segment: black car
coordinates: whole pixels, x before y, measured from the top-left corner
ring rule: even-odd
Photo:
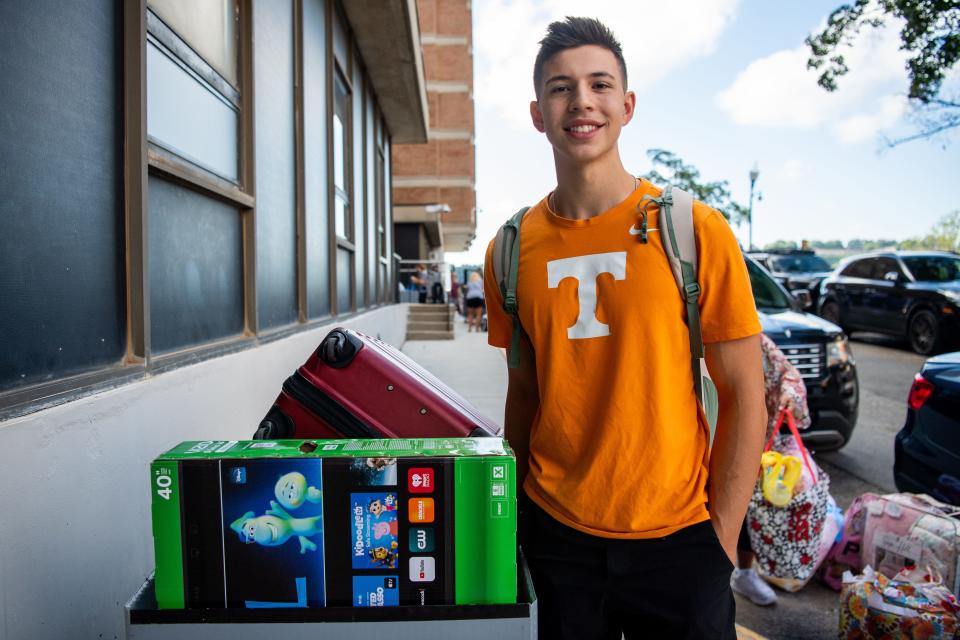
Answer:
[[[898,491],[926,493],[951,504],[960,505],[960,351],[928,359],[917,375],[908,396],[906,423],[895,439],[894,479]]]
[[[778,346],[799,371],[806,385],[812,421],[811,427],[802,433],[803,440],[812,448],[821,450],[838,449],[848,442],[856,424],[858,414],[859,388],[855,362],[845,336],[839,327],[803,310],[800,303],[758,263],[747,256],[746,260],[754,297],[764,331]]]
[[[812,250],[802,249],[759,252],[751,252],[750,256],[763,266],[789,291],[794,293],[798,290],[809,290],[812,301],[816,301],[821,281],[831,274],[832,269],[829,263]]]
[[[877,332],[905,337],[913,350],[922,355],[928,355],[942,348],[958,331],[960,312],[960,255],[944,252],[890,251],[848,257],[821,285],[818,307],[819,315],[847,331],[858,330]]]

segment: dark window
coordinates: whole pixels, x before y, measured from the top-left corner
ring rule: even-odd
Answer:
[[[960,280],[960,258],[948,256],[930,255],[926,256],[912,256],[901,258],[916,281],[924,282],[944,282],[956,280]]]
[[[353,191],[353,232],[350,237],[354,247],[354,284],[356,288],[355,298],[355,309],[366,307],[366,279],[365,274],[366,236],[365,157],[367,132],[364,106],[368,98],[368,94],[359,52],[354,50],[354,61],[352,65],[354,94],[352,120]]]
[[[159,353],[237,335],[243,331],[242,252],[242,236],[240,214],[237,208],[151,175],[148,184],[148,203],[151,216],[148,236],[151,314],[151,336],[153,353]]]
[[[898,279],[902,274],[900,267],[895,259],[882,257],[875,260],[870,277],[875,280],[881,280],[896,281],[896,278],[890,279],[886,276],[891,273],[897,274]]]
[[[841,275],[847,277],[868,279],[872,277],[873,267],[873,259],[865,259],[853,262],[843,269]]]
[[[255,45],[256,77],[256,178],[257,296],[258,326],[260,330],[283,326],[297,321],[299,313],[297,303],[297,252],[295,160],[293,6],[291,0],[254,3],[256,31]]]
[[[823,272],[831,270],[829,264],[822,258],[816,255],[800,254],[779,256],[770,258],[772,265],[772,270],[778,272],[798,273],[811,272]]]
[[[336,267],[337,281],[336,292],[337,290],[337,308],[338,314],[343,315],[348,314],[352,311],[353,291],[353,252],[342,248],[337,249],[337,263]]]
[[[327,112],[327,48],[325,3],[321,0],[306,0],[303,5],[304,131],[304,168],[306,251],[307,313],[311,319],[329,315],[331,309],[329,276],[330,234],[328,228],[329,205],[327,198],[329,191],[327,148],[328,141]]]
[[[787,309],[791,308],[789,299],[770,276],[760,268],[748,260],[747,265],[755,303],[758,309]]]
[[[366,285],[365,290],[368,304],[374,305],[378,303],[377,286],[377,276],[378,254],[377,247],[378,207],[378,181],[376,176],[378,151],[377,152],[376,109],[374,95],[368,82],[367,87],[365,105],[365,210],[366,214],[365,225],[365,243],[364,248]]]
[[[121,108],[120,3],[80,2],[6,2],[0,12],[0,41],[4,52],[0,68],[4,87],[0,95],[0,308],[0,392],[121,363],[126,348],[126,327]]]

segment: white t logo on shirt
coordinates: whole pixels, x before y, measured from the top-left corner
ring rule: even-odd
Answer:
[[[577,293],[579,305],[579,314],[576,324],[568,328],[568,339],[577,339],[610,336],[609,326],[596,319],[597,297],[597,277],[603,273],[610,273],[615,280],[625,280],[626,262],[627,252],[612,252],[572,257],[547,262],[548,288],[557,288],[562,280],[571,276],[578,281]]]

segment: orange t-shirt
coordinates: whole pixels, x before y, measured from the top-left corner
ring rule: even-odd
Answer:
[[[643,245],[631,231],[639,219],[637,206],[643,195],[660,195],[660,190],[643,180],[636,191],[616,207],[589,219],[571,220],[550,213],[545,199],[529,210],[522,223],[517,295],[521,322],[534,348],[541,407],[531,426],[529,473],[523,486],[530,498],[561,523],[593,535],[612,538],[658,538],[707,519],[708,429],[697,409],[683,301],[661,242],[656,204],[648,208],[649,243]],[[694,219],[698,248],[702,333],[705,344],[756,335],[761,330],[743,257],[734,236],[722,215],[700,202],[694,202]],[[485,275],[490,345],[509,347],[513,320],[502,310],[502,296],[492,274],[492,241],[487,252]]]

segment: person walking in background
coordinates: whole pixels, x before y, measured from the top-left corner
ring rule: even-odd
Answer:
[[[768,421],[765,442],[769,441],[775,428],[779,414],[785,409],[792,413],[799,430],[807,429],[811,423],[807,400],[806,387],[799,372],[770,338],[761,333],[761,350],[764,381],[765,401],[768,417]],[[777,603],[777,597],[773,589],[753,568],[755,556],[751,546],[745,517],[737,545],[737,567],[731,576],[731,588],[757,605],[765,606]]]
[[[426,303],[427,297],[427,282],[428,280],[426,268],[424,264],[417,264],[415,268],[415,273],[410,277],[411,282],[416,288],[418,292],[418,302],[422,304]]]
[[[431,264],[428,278],[430,285],[431,303],[435,304],[444,303],[444,287],[442,281],[442,275],[437,264]]]
[[[451,288],[450,288],[448,301],[453,303],[458,314],[464,314],[461,308],[460,293],[460,285],[456,271],[454,269],[451,273]]]
[[[464,295],[466,307],[468,328],[468,332],[474,329],[479,332],[481,329],[481,317],[484,305],[484,289],[483,280],[479,272],[474,271],[470,274],[468,283],[465,288]]]

